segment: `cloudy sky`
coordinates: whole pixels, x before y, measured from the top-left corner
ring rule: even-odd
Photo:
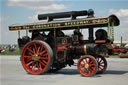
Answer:
[[[43,13],[61,12],[68,11],[83,10],[94,9],[95,13],[95,16],[107,16],[111,14],[114,14],[118,16],[116,17],[119,17],[121,23],[119,27],[115,27],[115,40],[120,40],[121,35],[123,38],[123,40],[128,40],[128,4],[128,0],[0,0],[0,44],[12,44],[17,43],[17,32],[10,31],[8,30],[8,26],[14,24],[21,24],[33,22],[37,22],[37,15]]]

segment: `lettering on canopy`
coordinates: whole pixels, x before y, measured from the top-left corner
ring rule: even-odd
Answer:
[[[15,26],[11,26],[10,25],[9,30],[30,30],[43,29],[58,28],[70,27],[79,26],[94,25],[100,24],[104,24],[108,23],[108,18],[101,18],[99,19],[93,19],[79,20],[70,21],[64,22],[49,23],[43,24],[39,24],[29,25]]]

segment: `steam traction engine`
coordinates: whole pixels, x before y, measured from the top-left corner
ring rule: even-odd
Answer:
[[[102,73],[106,70],[107,66],[107,62],[105,58],[107,55],[108,57],[108,51],[111,51],[112,49],[111,43],[113,43],[114,37],[113,31],[113,27],[119,25],[119,21],[117,17],[115,15],[111,15],[107,17],[97,17],[99,18],[94,17],[94,13],[93,10],[89,9],[88,11],[84,10],[85,11],[80,11],[64,12],[60,13],[42,14],[38,15],[38,20],[43,20],[47,19],[49,21],[45,22],[40,22],[21,25],[15,25],[9,26],[9,31],[18,30],[18,36],[19,34],[18,41],[19,47],[21,51],[21,61],[24,68],[28,73],[35,74],[43,74],[49,71],[54,72],[55,72],[69,65],[69,66],[74,65],[74,59],[79,59],[78,64],[78,69],[82,76],[92,76],[96,74],[97,73]],[[84,29],[88,29],[88,40],[84,40],[82,32],[79,32]],[[103,29],[99,29],[95,32],[95,36],[96,38],[94,40],[94,28],[98,28],[99,27],[108,27],[107,31]],[[26,36],[25,36],[21,38],[20,35],[20,30],[26,30]],[[68,32],[68,30],[73,30],[73,32],[71,36],[67,35],[62,31],[67,30],[64,32]],[[72,18],[67,20],[66,19],[62,20],[56,20],[54,19],[63,18],[67,18],[70,17]],[[32,33],[31,37],[27,35],[28,33],[27,34],[28,30],[31,34]],[[76,18],[79,16],[85,16],[85,18]]]

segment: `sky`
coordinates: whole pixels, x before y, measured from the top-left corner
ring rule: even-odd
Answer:
[[[17,35],[18,35],[17,31],[9,31],[7,27],[13,24],[23,24],[33,22],[38,22],[37,15],[40,14],[51,13],[56,12],[60,12],[73,11],[84,10],[93,9],[95,12],[95,17],[102,16],[108,16],[112,14],[115,14],[120,20],[120,26],[116,27],[115,28],[114,32],[115,38],[115,40],[120,40],[121,35],[123,38],[123,40],[128,40],[128,4],[128,0],[0,0],[0,44],[17,44]],[[22,36],[26,34],[23,32],[25,31],[21,32]]]

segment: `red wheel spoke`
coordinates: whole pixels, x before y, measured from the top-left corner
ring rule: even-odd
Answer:
[[[43,62],[39,60],[39,63],[43,65],[44,67],[45,65]]]
[[[40,70],[42,70],[42,66],[39,62]]]
[[[33,59],[30,57],[28,58],[27,59],[26,63],[27,63]]]
[[[32,56],[24,56],[24,58],[30,58]]]
[[[26,64],[28,66],[33,63],[32,61]]]
[[[35,62],[33,60],[32,65],[32,69],[33,67]]]
[[[46,52],[44,49],[44,51],[39,54],[42,55]]]
[[[49,59],[47,58],[49,57],[40,57],[40,59],[45,60]]]
[[[39,53],[41,53],[43,48],[42,45],[39,51]]]
[[[90,69],[94,70],[96,68],[94,67],[90,67]]]
[[[28,65],[28,68],[31,69],[30,65]]]
[[[27,53],[31,56],[34,55],[30,52]]]
[[[34,42],[35,53],[37,53],[37,47],[35,43]]]
[[[44,59],[43,61],[47,66],[47,63]]]
[[[94,62],[92,61],[89,63],[92,64]]]
[[[93,70],[90,68],[89,69],[92,73]]]
[[[86,63],[88,62],[87,59],[85,59]]]
[[[34,48],[33,49],[34,54],[36,54],[36,52]]]
[[[86,64],[84,60],[82,62],[81,60],[81,64],[83,62],[85,64]]]
[[[90,58],[88,58],[87,64],[89,64]]]
[[[42,55],[43,56],[48,56],[47,52],[46,54]]]
[[[95,66],[95,64],[91,64],[89,65],[90,67]]]
[[[39,71],[39,66],[37,61],[36,64],[36,65]]]
[[[34,54],[34,52],[29,48],[27,48],[30,52]]]
[[[40,48],[40,47],[39,45],[37,52],[37,54],[39,54]]]
[[[36,63],[33,67],[33,71],[35,71],[36,65]]]

